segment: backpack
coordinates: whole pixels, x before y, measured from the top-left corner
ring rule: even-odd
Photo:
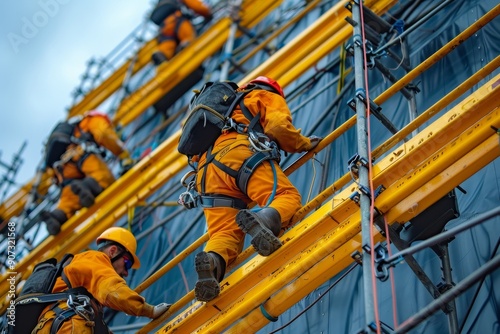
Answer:
[[[52,258],[40,263],[35,266],[32,273],[26,281],[19,295],[15,300],[11,300],[6,312],[6,329],[3,331],[10,334],[18,334],[30,333],[38,323],[38,319],[45,307],[49,304],[67,297],[67,293],[60,293],[52,294],[52,290],[58,277],[60,277],[64,268],[73,258],[73,254],[66,254],[58,264],[56,259]]]
[[[178,0],[159,0],[158,3],[152,12],[150,16],[150,20],[157,25],[160,26],[167,17],[172,14],[176,11],[180,9],[180,5]]]
[[[207,82],[200,91],[193,96],[189,105],[190,113],[183,126],[178,146],[178,151],[182,154],[189,156],[201,155],[206,152],[213,144],[225,128],[230,128],[229,120],[232,112],[237,104],[248,91],[241,92],[237,92],[238,85],[233,82]]]
[[[52,167],[55,162],[59,161],[61,157],[66,151],[69,145],[73,142],[72,138],[76,127],[81,119],[79,118],[74,120],[70,119],[70,120],[58,123],[52,131],[48,138],[45,150],[45,167]]]

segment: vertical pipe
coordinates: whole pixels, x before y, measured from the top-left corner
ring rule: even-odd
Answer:
[[[235,37],[237,32],[238,26],[239,16],[239,12],[241,5],[242,0],[235,0],[232,6],[230,14],[233,22],[230,27],[228,39],[225,46],[224,51],[224,62],[221,67],[220,77],[219,81],[224,81],[228,80],[229,67],[230,63],[230,58],[232,55]]]
[[[439,256],[441,260],[442,264],[443,279],[447,287],[451,287],[454,286],[452,275],[452,270],[450,261],[448,243],[443,244],[438,246],[440,252]],[[451,300],[446,304],[448,311],[447,313],[449,325],[449,334],[458,334],[459,332],[458,320],[455,300]]]
[[[352,10],[353,19],[355,23],[353,31],[354,59],[355,85],[356,95],[360,94],[367,95],[365,89],[364,74],[365,68],[364,63],[363,48],[361,10],[359,0],[353,1]],[[363,247],[362,261],[363,271],[363,283],[365,311],[365,318],[367,326],[375,323],[373,290],[372,287],[372,280],[371,257],[370,252]],[[362,162],[370,163],[368,156],[368,143],[365,105],[360,98],[356,98],[357,131],[358,145],[358,154]],[[370,231],[371,227],[370,222],[370,211],[371,201],[369,196],[364,191],[360,191],[360,201],[362,245],[367,246],[371,245]],[[359,168],[359,186],[366,190],[370,190],[368,169],[366,165]]]

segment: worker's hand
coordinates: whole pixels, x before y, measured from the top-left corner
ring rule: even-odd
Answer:
[[[168,311],[171,306],[171,304],[165,303],[161,303],[155,306],[154,305],[153,314],[153,319],[155,319],[157,318],[167,311]]]
[[[309,137],[310,141],[311,141],[311,145],[309,149],[310,150],[314,149],[319,143],[323,138],[318,136],[313,135]]]
[[[125,158],[121,160],[121,168],[122,166],[121,174],[119,175],[123,175],[128,171],[134,166],[135,162],[132,158]]]

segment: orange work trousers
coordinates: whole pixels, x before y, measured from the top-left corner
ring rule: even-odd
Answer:
[[[81,179],[85,177],[90,177],[97,181],[97,182],[104,190],[116,180],[110,169],[100,155],[94,154],[89,154],[84,160],[80,169],[77,166],[77,162],[68,163],[64,165],[62,173],[64,179]],[[66,215],[68,219],[74,215],[76,211],[80,210],[82,208],[80,204],[78,195],[74,194],[69,184],[63,187],[57,208],[63,211]]]
[[[247,203],[256,202],[261,208],[267,205],[275,186],[275,194],[268,206],[276,209],[280,214],[282,221],[282,226],[286,226],[297,210],[301,208],[301,195],[275,161],[265,161],[255,169],[248,181],[247,196],[237,187],[236,180],[228,174],[217,167],[212,163],[208,164],[205,178],[205,193],[212,193],[225,195],[241,199]],[[206,252],[212,251],[222,256],[226,260],[226,265],[230,265],[242,251],[245,235],[237,225],[235,219],[238,209],[226,207],[218,207],[214,208],[203,208],[208,228],[209,240],[204,248]],[[245,159],[255,154],[249,148],[249,143],[246,135],[237,135],[236,140],[233,132],[218,139],[212,151],[217,154],[215,159],[232,169],[238,171],[241,167]],[[198,191],[201,191],[201,181],[204,170],[200,170],[197,175],[197,183]],[[199,166],[203,166],[207,156],[203,156],[199,162]],[[277,181],[274,185],[274,172],[270,164],[274,164]]]

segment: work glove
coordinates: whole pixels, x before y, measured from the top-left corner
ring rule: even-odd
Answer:
[[[120,164],[121,164],[122,169],[120,174],[121,176],[123,175],[133,167],[135,163],[134,159],[130,158],[126,158],[122,159]]]
[[[314,149],[319,143],[323,138],[318,136],[313,135],[307,138],[309,138],[311,142],[311,145],[309,149],[310,150]]]
[[[155,319],[157,318],[167,311],[168,311],[171,306],[171,304],[165,303],[161,303],[155,306],[154,305],[153,314],[153,319]]]

